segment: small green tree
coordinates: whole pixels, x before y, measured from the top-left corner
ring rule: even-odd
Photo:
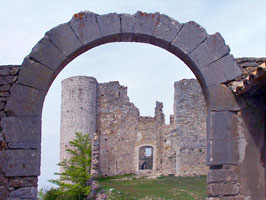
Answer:
[[[49,181],[59,186],[57,193],[61,196],[67,196],[67,199],[84,200],[90,191],[90,187],[87,183],[91,176],[90,172],[91,162],[91,151],[90,136],[87,134],[82,134],[77,131],[75,140],[69,142],[71,148],[65,149],[70,155],[69,159],[66,159],[57,164],[63,168],[63,173],[55,173],[55,175],[60,175],[59,179],[55,180],[51,180]]]

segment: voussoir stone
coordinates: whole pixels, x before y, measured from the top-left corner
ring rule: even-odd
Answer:
[[[6,173],[4,174],[8,177],[23,176],[39,176],[40,174],[40,154],[39,150],[23,150],[19,149],[21,150],[9,150],[0,152],[1,159],[2,165],[2,171]]]
[[[68,23],[63,23],[65,24],[61,24],[47,32],[46,33],[46,34],[55,46],[68,57],[76,52],[82,45],[81,43],[74,32],[71,28]]]
[[[206,30],[196,23],[197,22],[192,21],[184,24],[184,25],[172,43],[171,48],[175,48],[180,49],[183,53],[188,54],[192,51],[203,41],[208,37]]]
[[[7,102],[7,104],[5,108],[5,112],[11,117],[22,116],[26,117],[27,116],[39,116],[41,115],[42,107],[45,96],[45,92],[42,91],[37,89],[32,88],[18,84],[14,84],[11,88],[11,95]]]
[[[234,95],[231,89],[230,89],[225,85],[221,84],[217,84],[219,85],[216,85],[208,87],[209,94],[209,98],[208,98],[210,109],[214,111],[221,111],[226,110],[237,111],[246,107],[247,105],[245,101],[241,98],[237,96]]]
[[[55,46],[49,39],[48,36],[44,36],[33,48],[29,56],[32,59],[38,62],[52,70],[56,72],[61,70],[62,65],[63,65],[68,62],[66,55],[57,48]]]
[[[46,67],[41,64],[36,62],[28,57],[26,57],[23,62],[21,68],[17,83],[39,89],[45,92],[47,92],[49,88],[49,87],[53,80],[55,76],[53,71],[50,69]]]
[[[232,55],[228,55],[224,57],[223,57],[202,69],[201,70],[202,73],[205,78],[205,79],[207,86],[210,86],[226,82],[230,81],[236,78],[241,76],[242,74],[240,67],[239,67],[234,58]]]
[[[135,15],[123,14],[120,15],[121,23],[121,41],[132,41],[133,36],[132,33],[134,32],[135,20]]]
[[[135,35],[133,39],[133,41],[138,42],[150,42],[151,37],[153,33],[159,17],[159,13],[148,13],[140,12],[140,11],[135,14],[135,22],[134,31]]]
[[[199,69],[203,68],[215,61],[223,57],[224,56],[229,54],[230,50],[228,46],[226,45],[224,40],[220,34],[221,33],[216,33],[212,35],[211,35],[203,42],[191,52],[189,56],[192,61],[197,65]]]
[[[89,45],[89,43],[102,38],[102,35],[96,17],[98,15],[92,12],[86,11],[84,12],[82,12],[75,14],[74,15],[69,23],[69,24],[77,36],[81,43],[85,45]]]
[[[37,200],[37,188],[35,187],[23,187],[11,192],[9,196],[12,198],[16,198],[25,199],[35,200],[35,199]]]
[[[170,45],[173,41],[183,25],[184,24],[181,24],[177,21],[171,18],[166,15],[160,14],[159,18],[156,24],[155,31],[154,29],[152,40],[151,38],[151,43],[166,49],[168,49]]]
[[[98,23],[103,37],[109,36],[116,35],[116,37],[118,37],[117,35],[121,33],[120,18],[120,16],[119,15],[115,13],[110,13],[112,14],[102,15],[98,15],[97,18]]]

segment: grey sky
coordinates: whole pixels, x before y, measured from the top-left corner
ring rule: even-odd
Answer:
[[[158,12],[166,14],[180,22],[195,21],[205,28],[209,34],[220,32],[231,49],[231,53],[236,57],[250,56],[259,57],[265,56],[266,14],[265,10],[266,0],[240,0],[236,1],[228,0],[219,1],[207,0],[113,0],[63,0],[46,0],[42,1],[30,0],[1,1],[0,12],[0,42],[1,46],[0,57],[0,65],[9,64],[21,64],[25,56],[29,54],[32,48],[43,36],[45,32],[61,23],[69,21],[74,13],[85,10],[89,10],[101,14],[113,12],[134,14],[138,10],[149,12]],[[166,115],[172,114],[173,94],[173,82],[185,78],[190,78],[194,76],[187,67],[178,59],[169,53],[159,48],[146,44],[124,43],[114,43],[98,47],[87,52],[72,61],[59,75],[51,87],[46,98],[43,113],[42,162],[42,174],[39,182],[40,186],[48,185],[46,180],[52,178],[53,173],[57,170],[56,164],[59,160],[59,136],[61,80],[70,76],[79,75],[94,76],[100,82],[116,80],[128,87],[129,99],[139,108],[142,115],[153,115],[156,100],[164,102]]]

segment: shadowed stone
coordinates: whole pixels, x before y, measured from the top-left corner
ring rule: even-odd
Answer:
[[[11,192],[9,196],[12,198],[28,199],[36,199],[37,193],[37,188],[35,187],[23,187]]]
[[[109,37],[113,35],[113,37],[109,38],[108,41],[119,40],[120,38],[120,36],[119,36],[121,32],[120,19],[119,15],[115,13],[110,13],[112,14],[102,15],[97,16],[97,20],[103,37],[105,37],[109,36]],[[106,39],[105,40],[106,42]]]
[[[204,68],[201,71],[205,79],[207,86],[210,86],[230,81],[236,78],[241,76],[242,73],[241,70],[238,65],[234,59],[232,55],[228,55],[218,60]]]
[[[12,117],[19,116],[40,116],[41,114],[43,102],[45,97],[45,93],[42,91],[36,89],[21,85],[17,84],[14,84],[11,88],[11,96],[7,102],[7,104],[5,108],[5,112],[7,112],[9,117],[14,116]]]
[[[9,91],[9,90],[11,86],[11,84],[7,84],[7,85],[0,86],[0,91]]]
[[[247,106],[245,101],[240,97],[235,96],[232,91],[227,86],[223,85],[213,85],[215,86],[208,87],[209,93],[210,95],[208,99],[210,104],[210,109],[214,111],[225,111],[223,110],[237,111]]]
[[[194,50],[191,52],[189,56],[199,68],[200,69],[204,68],[205,67],[215,61],[219,59],[228,54],[229,54],[230,50],[228,46],[226,45],[224,40],[220,34],[221,33],[214,33],[216,34],[210,36]]]
[[[148,13],[140,12],[140,11],[135,14],[135,20],[134,33],[136,34],[133,39],[133,41],[138,42],[149,42],[153,33],[157,22],[158,22],[159,14],[160,13]]]
[[[67,58],[65,54],[64,54],[53,45],[49,40],[48,36],[44,36],[33,48],[29,56],[32,59],[38,62],[47,67],[53,71],[58,71],[63,63],[66,62]]]
[[[217,170],[209,170],[208,177],[207,181],[209,182],[207,183],[222,182],[237,182],[237,177],[236,173],[232,170],[226,169],[221,169]]]
[[[239,115],[238,115],[234,112],[226,111],[222,111],[224,112],[211,112],[209,118],[210,116],[210,122],[209,126],[210,126],[209,138],[212,139],[227,139],[225,140],[238,139],[242,137],[243,137],[244,133],[239,133],[242,129],[239,127],[243,127],[243,123]]]
[[[4,151],[0,152],[1,161],[5,163],[2,164],[2,171],[5,172],[6,177],[23,176],[39,176],[40,174],[40,152],[37,150],[6,150],[8,151]]]
[[[158,19],[157,24],[153,33],[153,36],[151,40],[151,43],[166,49],[168,49],[170,45],[175,38],[177,34],[180,30],[183,25],[184,24],[181,24],[177,21],[165,15],[161,14]]]
[[[10,75],[10,68],[7,66],[1,66],[0,69],[0,76],[6,76]]]
[[[237,195],[239,192],[239,188],[237,184],[235,183],[213,183],[208,185],[208,195],[211,196],[222,196],[227,195],[225,196],[232,195]]]
[[[0,186],[0,200],[6,200],[8,198],[8,194],[9,194],[8,190],[6,186]]]
[[[82,12],[75,14],[74,15],[69,23],[71,27],[75,33],[82,44],[89,45],[90,42],[97,40],[102,39],[102,35],[100,31],[98,23],[96,18],[97,14],[94,14],[96,13],[85,11],[87,12]]]
[[[68,57],[79,49],[82,45],[75,34],[67,22],[63,24],[59,25],[56,27],[47,32],[46,34],[51,42],[62,52]]]
[[[208,35],[207,36],[206,30],[199,25],[193,21],[192,21],[185,24],[184,25],[172,43],[172,47],[170,48],[175,48],[180,49],[183,53],[188,54],[196,48],[200,43],[206,39]]]
[[[0,76],[0,85],[11,84],[14,77],[12,76]]]
[[[51,83],[55,76],[52,70],[32,60],[28,57],[26,57],[23,62],[22,65],[18,79],[17,83],[22,83],[20,84],[24,85],[39,89],[45,92],[47,92],[49,88]]]
[[[237,164],[238,162],[238,150],[237,152],[238,145],[238,141],[236,140],[211,140],[207,142],[207,165],[209,166],[220,165],[224,165],[224,164],[228,165],[233,164]]]

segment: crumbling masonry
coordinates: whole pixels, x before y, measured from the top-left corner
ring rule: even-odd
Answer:
[[[19,66],[0,66],[0,116],[1,120],[0,145],[0,199],[8,200],[22,199],[33,200],[37,199],[37,180],[40,173],[41,139],[41,120],[43,103],[50,86],[56,77],[67,64],[81,54],[97,46],[112,42],[135,42],[146,43],[160,47],[173,54],[187,65],[195,75],[202,89],[206,102],[207,111],[206,152],[206,164],[208,168],[208,186],[207,191],[209,200],[240,200],[244,199],[259,200],[265,199],[266,184],[265,171],[265,111],[266,81],[265,58],[249,58],[235,59],[231,53],[223,38],[218,32],[210,36],[203,27],[194,22],[181,23],[163,14],[138,12],[134,15],[113,13],[104,15],[100,15],[86,11],[75,14],[69,22],[60,25],[48,31],[42,39],[35,45],[30,53]],[[146,167],[151,166],[148,162]]]
[[[196,79],[184,80],[175,83],[174,106],[174,113],[171,117],[169,126],[165,124],[165,117],[163,111],[163,104],[156,101],[155,113],[155,117],[145,117],[139,115],[139,110],[129,100],[126,87],[122,86],[117,82],[102,83],[98,84],[95,78],[82,76],[68,78],[62,81],[62,93],[60,149],[60,154],[61,160],[67,158],[67,154],[65,150],[68,146],[69,141],[74,139],[75,132],[90,133],[93,146],[93,159],[92,166],[94,174],[108,175],[149,173],[158,173],[166,175],[189,176],[207,174],[207,167],[205,163],[206,135],[206,105],[202,91]],[[149,156],[145,156],[146,147],[151,152]]]

